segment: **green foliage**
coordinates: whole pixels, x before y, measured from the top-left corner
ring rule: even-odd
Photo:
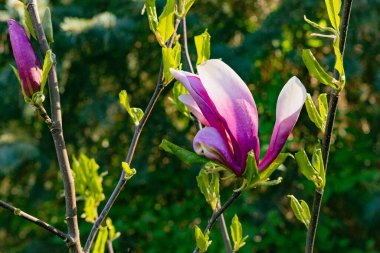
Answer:
[[[124,162],[122,162],[122,168],[126,175],[126,179],[128,180],[132,178],[136,173],[136,170],[135,169],[131,169],[128,163]]]
[[[234,246],[233,251],[236,252],[246,244],[246,239],[248,239],[248,235],[243,238],[243,235],[242,226],[237,215],[235,214],[232,220],[230,228],[231,232],[232,242],[233,240]]]
[[[160,15],[158,20],[157,31],[160,36],[157,38],[159,42],[162,47],[165,47],[165,44],[173,34],[174,32],[174,16],[175,4],[175,0],[167,0],[165,7],[161,15]]]
[[[309,93],[308,92],[307,97],[305,103],[306,109],[309,117],[312,122],[324,133],[326,121],[327,119],[328,107],[326,93],[321,94],[318,98],[318,102],[319,106],[318,105],[319,112],[317,109]]]
[[[41,82],[40,90],[43,94],[48,77],[48,75],[52,66],[54,63],[54,58],[53,54],[51,50],[48,50],[45,55],[43,64]]]
[[[321,31],[322,32],[329,32],[335,34],[336,32],[336,30],[330,27],[325,27],[321,25],[317,24],[317,23],[310,20],[304,15],[304,20],[309,24],[315,28]]]
[[[183,161],[189,164],[205,164],[211,161],[209,161],[209,160],[204,157],[198,155],[193,152],[189,151],[178,146],[172,143],[165,139],[163,139],[160,145],[160,149],[161,148],[167,152],[172,154],[176,156],[182,160]]]
[[[35,31],[32,24],[29,13],[25,4],[24,13],[25,23],[31,36],[35,39],[36,39],[36,36]]]
[[[85,218],[87,222],[94,222],[97,217],[97,208],[102,200],[103,201],[105,197],[103,193],[102,180],[103,182],[103,175],[98,175],[99,166],[94,159],[90,159],[85,154],[81,154],[78,159],[73,156],[73,173],[77,194],[83,198],[85,202],[84,212],[81,217]]]
[[[180,65],[181,59],[181,47],[178,41],[173,48],[162,48],[163,69],[164,82],[163,83],[164,85],[168,85],[174,78],[172,74],[170,73],[170,69],[178,69]]]
[[[341,0],[325,0],[325,3],[326,5],[329,18],[330,21],[333,27],[336,29],[337,33],[339,33],[340,25],[340,19],[339,14],[341,7]]]
[[[321,150],[319,147],[314,153],[312,158],[312,162],[311,164],[304,150],[302,150],[298,151],[295,156],[298,166],[302,174],[310,181],[312,181],[319,190],[323,190],[326,183],[325,173],[322,156]]]
[[[215,213],[218,209],[219,201],[220,201],[219,188],[219,173],[217,172],[211,174],[207,173],[205,169],[201,169],[197,177],[196,178],[198,186],[201,192],[204,196],[207,202]]]
[[[42,23],[43,27],[48,43],[54,43],[54,36],[52,23],[51,16],[50,8],[46,8],[44,14],[42,18]]]
[[[105,227],[101,226],[98,233],[97,237],[94,244],[94,249],[93,247],[92,253],[104,253],[107,241],[108,235],[108,231],[107,227]]]
[[[303,223],[306,227],[308,229],[310,222],[311,216],[309,208],[306,202],[302,200],[300,201],[299,201],[292,195],[288,195],[288,196],[291,200],[291,207],[294,214],[297,219]]]
[[[125,109],[128,113],[132,119],[135,125],[137,126],[139,123],[144,114],[144,113],[140,108],[136,108],[132,107],[131,109],[128,99],[128,95],[126,91],[127,90],[122,90],[119,94],[119,101],[120,103]]]
[[[209,246],[210,244],[211,246],[212,241],[209,240],[209,231],[204,235],[200,228],[197,226],[195,226],[195,233],[196,245],[201,253],[206,252]]]
[[[173,103],[177,110],[187,117],[190,117],[190,112],[188,108],[179,100],[179,96],[184,94],[188,94],[188,92],[186,89],[180,82],[176,81],[173,86],[172,91],[172,97],[169,97],[169,100]]]
[[[207,30],[207,28],[202,34],[195,36],[194,35],[194,40],[196,48],[197,56],[197,60],[196,65],[198,65],[204,62],[209,59],[210,59],[210,43],[211,37]]]

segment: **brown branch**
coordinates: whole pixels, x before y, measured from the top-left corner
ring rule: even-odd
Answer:
[[[55,235],[67,243],[71,240],[65,233],[54,227],[46,222],[35,217],[1,200],[0,201],[0,206],[7,210],[11,212],[15,215],[21,217],[26,220],[36,224],[37,225],[51,233]]]
[[[48,82],[51,110],[51,124],[49,127],[53,138],[63,182],[65,194],[66,212],[66,218],[68,230],[68,235],[71,239],[67,245],[71,253],[78,253],[82,252],[82,249],[80,241],[77,215],[77,211],[75,191],[75,187],[69,160],[65,144],[62,126],[62,120],[60,98],[59,90],[56,67],[56,64],[54,63],[48,75]],[[46,53],[50,48],[45,35],[38,12],[37,1],[35,0],[27,0],[27,9],[41,50],[44,57]]]

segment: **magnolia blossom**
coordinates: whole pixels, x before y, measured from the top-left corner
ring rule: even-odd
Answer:
[[[32,46],[30,41],[25,32],[22,26],[18,24],[14,19],[8,20],[9,34],[13,52],[17,66],[19,74],[20,79],[22,83],[23,92],[27,97],[31,98],[34,93],[40,90],[41,77],[42,71],[40,62]]]
[[[220,60],[212,59],[198,66],[198,75],[183,71],[171,69],[173,76],[185,86],[189,93],[178,97],[191,111],[205,127],[198,132],[193,141],[193,146],[196,153],[202,154],[208,158],[217,161],[226,165],[239,176],[244,173],[248,153],[253,149],[260,172],[266,169],[277,157],[294,127],[306,98],[306,91],[303,85],[297,77],[292,77],[284,86],[278,98],[276,112],[276,120],[269,146],[264,158],[260,161],[260,146],[258,134],[258,112],[252,94],[244,82],[230,67]]]

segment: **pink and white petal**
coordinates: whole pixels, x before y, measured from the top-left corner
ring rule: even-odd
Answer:
[[[247,86],[241,78],[226,64],[220,60],[213,59],[215,60],[209,60],[198,66],[199,77],[203,84],[206,91],[213,102],[218,112],[223,119],[223,123],[231,138],[233,144],[239,144],[240,158],[243,164],[249,151],[253,149],[255,153],[257,161],[259,160],[259,149],[260,151],[258,135],[258,114],[254,100]]]
[[[180,101],[188,107],[191,112],[202,124],[206,126],[210,126],[208,121],[207,120],[204,116],[199,107],[190,94],[183,94],[178,97]]]
[[[276,158],[280,152],[289,136],[297,121],[302,108],[304,103],[306,99],[306,90],[300,80],[296,77],[292,77],[285,85],[280,94],[277,102],[276,113],[276,121],[270,142],[268,149],[263,159],[259,165],[259,170],[260,172],[266,169]]]
[[[226,165],[237,174],[241,176],[241,170],[239,166],[235,162],[229,145],[226,141],[220,134],[217,129],[211,127],[207,127],[200,130],[195,137],[193,141],[193,148],[197,154],[201,154],[212,160],[214,160]]]

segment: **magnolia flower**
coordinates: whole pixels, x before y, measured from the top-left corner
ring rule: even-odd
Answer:
[[[25,32],[22,26],[18,24],[15,20],[11,19],[7,21],[8,23],[10,38],[11,43],[13,52],[17,66],[22,87],[24,95],[31,98],[34,93],[40,90],[41,77],[42,71],[40,62],[32,46],[30,41]]]
[[[284,86],[278,98],[276,112],[276,121],[268,149],[263,159],[260,162],[260,145],[258,135],[258,112],[252,95],[244,82],[230,67],[220,60],[207,60],[206,62],[198,66],[198,75],[183,71],[171,69],[173,76],[185,86],[189,93],[178,97],[190,110],[205,127],[198,132],[193,141],[193,147],[196,153],[201,154],[212,160],[225,164],[236,174],[240,176],[244,173],[248,153],[253,149],[260,172],[266,169],[277,157],[294,127],[306,98],[306,91],[303,85],[297,77],[292,77]]]

